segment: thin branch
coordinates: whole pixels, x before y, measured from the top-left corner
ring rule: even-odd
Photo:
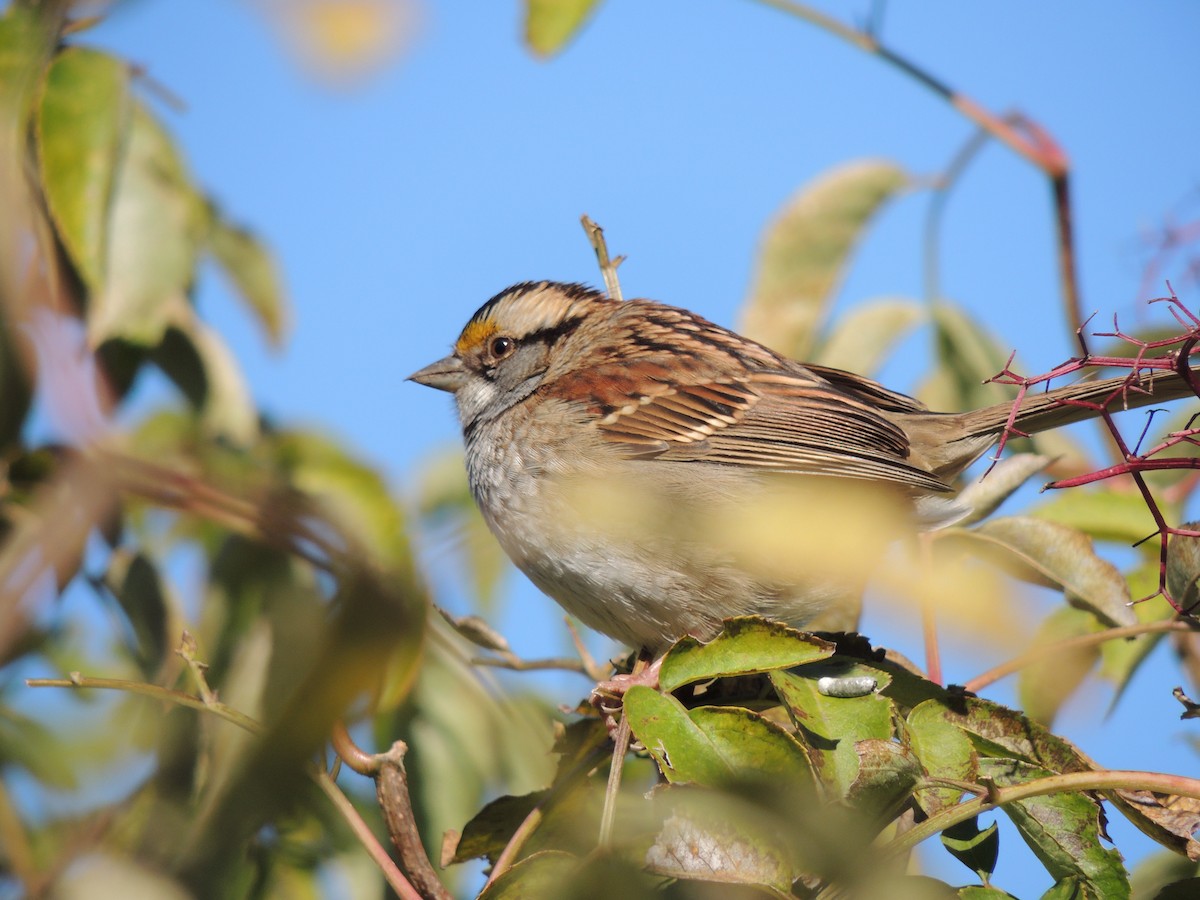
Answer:
[[[988,794],[937,813],[880,848],[888,856],[898,856],[909,852],[926,839],[989,809],[1038,797],[1059,793],[1090,791],[1143,790],[1200,800],[1200,780],[1160,773],[1123,770],[1101,770],[1060,774],[1017,785],[1002,787],[987,784]]]
[[[964,685],[964,690],[971,693],[977,693],[994,683],[1042,659],[1076,649],[1101,644],[1108,641],[1136,637],[1144,634],[1200,631],[1200,627],[1197,623],[1172,619],[1112,628],[1045,644],[1034,648],[973,678]]]
[[[72,672],[68,678],[42,678],[26,679],[25,685],[32,688],[49,687],[119,690],[176,705],[211,713],[256,735],[263,734],[263,728],[258,722],[242,713],[217,701],[207,702],[190,694],[150,684],[122,679],[115,679],[84,676],[77,672]]]
[[[324,771],[313,772],[313,778],[349,826],[383,874],[387,882],[402,900],[428,900],[434,898],[449,900],[450,896],[443,888],[441,893],[422,894],[407,880],[350,801],[340,789],[332,777]]]
[[[115,679],[87,677],[73,671],[68,679],[26,679],[26,685],[30,687],[54,687],[112,689],[148,697],[164,702],[211,713],[255,735],[264,734],[263,726],[252,718],[216,700],[214,694],[209,690],[207,700],[185,693],[146,683]],[[450,894],[421,894],[413,887],[378,843],[373,834],[327,773],[315,769],[310,775],[327,795],[372,858],[380,867],[386,880],[403,900],[450,900]],[[202,669],[199,680],[203,681]],[[189,651],[182,649],[181,655]]]
[[[606,286],[606,290],[610,298],[622,302],[623,296],[617,273],[617,269],[625,257],[610,258],[604,236],[603,229],[593,221],[586,214],[581,217],[581,222],[595,253]]]

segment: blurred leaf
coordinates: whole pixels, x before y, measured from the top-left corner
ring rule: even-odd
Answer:
[[[1047,726],[1051,725],[1060,707],[1077,689],[1100,658],[1100,645],[1063,649],[1028,664],[1018,673],[1018,696],[1020,705],[1027,715]],[[1093,615],[1089,612],[1068,606],[1060,606],[1044,619],[1032,641],[1032,649],[1094,632],[1100,627]]]
[[[818,690],[818,680],[823,677],[848,677],[859,673],[844,659],[804,666],[794,671],[774,671],[769,675],[777,693],[786,706],[801,740],[811,748],[811,755],[818,777],[830,788],[833,797],[844,798],[859,775],[860,756],[856,749],[857,742],[869,739],[887,739],[893,736],[893,705],[888,698],[875,693],[853,698],[827,697]]]
[[[311,74],[335,85],[349,85],[378,72],[402,53],[417,32],[420,7],[411,0],[260,0],[259,6],[269,14],[269,20],[279,28],[287,46]]]
[[[793,196],[765,233],[751,293],[743,309],[740,332],[796,359],[808,359],[821,323],[833,299],[849,257],[869,222],[887,200],[909,185],[909,175],[888,161],[865,160],[839,166],[822,174]]]
[[[1115,707],[1134,674],[1149,654],[1167,635],[1160,633],[1104,642],[1100,647],[1101,659],[1100,676],[1113,683],[1115,690],[1110,710]],[[1155,560],[1145,562],[1126,575],[1131,595],[1138,599],[1148,597],[1158,591],[1159,573],[1159,563]],[[1134,603],[1132,609],[1139,622],[1143,623],[1168,619],[1176,614],[1163,597],[1157,596]]]
[[[543,851],[529,856],[519,861],[488,886],[479,896],[479,900],[526,900],[530,898],[555,896],[561,892],[565,884],[569,883],[578,863],[577,858],[567,853],[552,851]]]
[[[159,900],[188,900],[192,895],[164,873],[132,858],[101,853],[91,853],[77,860],[55,881],[53,895],[62,900],[124,900],[128,898],[155,898]]]
[[[105,584],[118,601],[128,620],[135,638],[134,656],[146,679],[154,679],[167,656],[169,644],[176,637],[168,632],[171,607],[156,567],[144,554],[119,547],[111,554],[104,578]]]
[[[60,237],[84,283],[92,293],[101,291],[105,283],[110,203],[115,176],[128,133],[130,112],[129,74],[127,65],[106,53],[79,47],[68,47],[55,58],[48,72],[37,120],[39,157],[46,201]]]
[[[1056,492],[1050,500],[1033,508],[1028,514],[1076,529],[1097,540],[1113,541],[1132,545],[1156,533],[1157,526],[1143,498],[1137,493],[1102,490],[1071,489]]]
[[[48,57],[56,41],[48,34],[45,21],[35,10],[9,3],[0,17],[0,195],[4,208],[0,215],[0,394],[5,400],[0,406],[0,453],[17,442],[30,405],[32,387],[25,361],[33,359],[30,351],[23,360],[17,342],[23,339],[10,320],[10,303],[17,298],[5,296],[16,287],[16,271],[21,265],[17,257],[28,236],[24,233],[35,204],[26,175],[27,128]]]
[[[281,343],[288,324],[289,310],[280,275],[273,257],[254,234],[231,224],[215,208],[209,207],[208,247],[264,329],[273,344]]]
[[[721,676],[739,675],[788,668],[830,657],[835,649],[833,644],[779,623],[755,617],[741,617],[725,621],[721,634],[705,644],[688,635],[673,646],[663,659],[659,682],[664,691],[672,691],[685,684]]]
[[[78,771],[67,758],[64,745],[57,736],[44,725],[33,719],[18,712],[6,703],[0,703],[0,768],[17,767],[23,768],[39,782],[46,786],[66,791],[78,790]]]
[[[1173,534],[1169,541],[1167,560],[1167,588],[1179,608],[1185,611],[1193,611],[1200,603],[1200,539]],[[1190,522],[1180,526],[1185,530],[1200,530],[1200,523]]]
[[[994,821],[984,829],[979,828],[978,817],[974,816],[943,831],[941,835],[942,844],[956,859],[974,872],[986,885],[994,871],[998,858],[1000,839],[998,829],[998,822]],[[1001,891],[998,896],[1006,896]]]
[[[959,305],[943,301],[931,306],[935,345],[939,366],[927,385],[917,395],[933,409],[950,411],[977,408],[1011,399],[1014,395],[1012,389],[984,382],[1001,371],[1006,363],[1008,355],[991,335]]]
[[[1159,897],[1159,891],[1172,883],[1200,876],[1200,865],[1174,852],[1164,850],[1150,855],[1141,860],[1133,869],[1131,875],[1131,883],[1134,899],[1139,900],[1152,900]],[[1194,886],[1200,889],[1200,883]]]
[[[525,32],[527,44],[537,54],[546,58],[559,52],[573,39],[596,9],[600,0],[526,0]]]
[[[1113,626],[1132,624],[1136,619],[1129,605],[1130,598],[1127,584],[1115,566],[1096,555],[1091,539],[1079,531],[1056,523],[1027,516],[1012,516],[992,519],[970,530],[958,529],[947,530],[939,534],[939,543],[949,540],[976,544],[987,557],[1015,577],[1033,584],[1062,590],[1070,604],[1088,609]]]
[[[1154,897],[1154,900],[1192,900],[1200,895],[1200,877],[1193,877],[1164,886]]]
[[[1000,460],[992,470],[980,479],[969,484],[959,493],[957,500],[971,509],[971,513],[957,523],[960,528],[985,520],[1007,499],[1033,476],[1042,471],[1053,461],[1050,457],[1029,453],[1018,453]]]
[[[461,863],[476,858],[485,858],[492,864],[511,840],[513,834],[534,808],[546,798],[546,790],[518,796],[504,796],[492,801],[485,806],[464,826],[453,856],[442,865]]]
[[[898,342],[926,318],[925,306],[914,300],[888,297],[864,302],[838,318],[816,351],[813,362],[870,376],[883,364]]]
[[[725,817],[710,814],[702,818],[696,809],[685,815],[673,815],[667,818],[645,857],[646,868],[657,874],[669,877],[727,884],[753,884],[772,888],[780,898],[791,897],[790,888],[796,873],[776,839],[763,833],[761,825],[756,829],[745,827],[751,823],[738,822],[734,825]]]
[[[116,174],[108,228],[108,250],[103,287],[89,296],[88,335],[94,347],[113,337],[150,347],[158,344],[169,324],[187,322],[191,315],[186,295],[192,280],[205,220],[205,211],[171,137],[140,102],[133,107],[125,151]]]
[[[1097,897],[1110,898],[1128,897],[1130,888],[1120,853],[1103,845],[1103,813],[1097,800],[1082,792],[1062,792],[1005,804],[1001,807],[1016,826],[1023,838],[1056,881],[1075,876]],[[991,778],[1001,787],[1048,777],[1055,773],[1041,767],[1013,759],[980,759],[980,773]]]
[[[979,778],[976,754],[969,739],[957,724],[957,715],[952,715],[944,700],[932,699],[917,705],[909,714],[905,722],[908,745],[912,748],[928,775],[934,778],[973,783]],[[945,786],[923,789],[916,794],[917,803],[927,815],[931,815],[958,802],[963,793],[961,788]]]
[[[421,465],[414,479],[418,487],[417,505],[422,521],[452,529],[465,557],[465,568],[481,609],[489,610],[494,608],[502,575],[508,569],[509,561],[487,526],[471,496],[461,449],[456,448],[435,455]]]
[[[258,411],[237,361],[220,334],[193,316],[165,332],[162,346],[154,351],[153,357],[163,369],[184,391],[199,410],[201,425],[207,435],[239,447],[249,445],[258,435]]]

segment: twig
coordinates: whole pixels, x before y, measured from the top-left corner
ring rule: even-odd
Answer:
[[[910,851],[926,839],[991,808],[1057,793],[1075,793],[1087,791],[1144,790],[1200,800],[1200,780],[1160,773],[1124,770],[1091,770],[1055,775],[1021,784],[994,788],[986,796],[967,801],[933,815],[907,832],[881,846],[882,851],[889,857],[899,856]]]
[[[372,831],[330,775],[323,771],[313,772],[313,778],[349,826],[355,835],[381,870],[387,882],[402,900],[428,900],[432,898],[439,900],[450,900],[450,894],[442,887],[441,892],[422,893],[406,878],[376,838]]]
[[[602,228],[593,221],[586,214],[581,217],[581,222],[595,253],[606,286],[606,290],[610,298],[622,302],[623,296],[617,273],[617,267],[624,261],[624,256],[619,256],[614,259],[610,259]]]
[[[119,679],[93,678],[74,672],[66,679],[26,679],[26,685],[30,687],[58,687],[112,689],[140,695],[177,705],[211,713],[256,735],[264,734],[263,726],[252,718],[216,700],[215,695],[205,686],[209,700],[156,685]],[[385,878],[396,893],[405,900],[451,900],[448,893],[423,895],[414,888],[379,845],[373,834],[327,773],[314,769],[309,774],[331,800],[369,854],[380,866]],[[198,680],[204,684],[203,670],[199,669]],[[181,657],[187,651],[181,648]]]
[[[928,679],[938,685],[943,683],[937,627],[936,609],[931,591],[923,591],[920,602],[923,638],[926,657],[926,669]],[[918,537],[920,549],[921,566],[923,575],[928,576],[933,567],[932,542],[929,534],[922,534]]]
[[[523,659],[510,652],[492,656],[477,656],[470,659],[470,664],[519,671],[561,670],[578,673],[591,679],[591,675],[580,660],[565,657],[528,660]]]
[[[1112,628],[1049,643],[1032,649],[973,678],[964,685],[964,691],[975,693],[1041,659],[1075,649],[1104,643],[1108,641],[1140,636],[1144,634],[1178,632],[1195,632],[1200,630],[1200,624],[1172,619]]]
[[[622,709],[622,716],[613,739],[614,745],[599,832],[599,848],[604,849],[611,847],[616,808],[625,757],[629,747],[631,738],[631,729],[628,717]],[[634,680],[648,668],[651,660],[648,652],[644,651],[638,655],[630,674],[630,679]]]

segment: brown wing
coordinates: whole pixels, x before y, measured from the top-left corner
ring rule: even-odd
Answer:
[[[860,397],[875,397],[864,385],[855,395],[806,370],[754,372],[736,380],[697,379],[695,383],[671,384],[669,376],[678,377],[678,367],[671,371],[657,361],[645,360],[593,368],[570,387],[601,417],[598,424],[605,439],[620,445],[631,458],[720,463],[792,473],[884,480],[926,490],[949,491],[949,486],[928,472],[907,462],[909,447],[903,429],[882,416]],[[903,396],[878,388],[892,405],[911,412]]]

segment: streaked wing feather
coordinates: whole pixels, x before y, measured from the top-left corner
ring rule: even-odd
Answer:
[[[781,472],[884,480],[924,490],[945,491],[950,487],[929,473],[908,463],[908,442],[903,430],[870,407],[875,392],[861,385],[855,394],[802,371],[758,371],[739,381],[709,381],[686,385],[670,385],[663,381],[637,382],[640,389],[602,402],[593,395],[593,403],[603,415],[599,426],[606,439],[621,445],[631,458],[710,462],[767,469]],[[888,397],[903,398],[880,387]]]

